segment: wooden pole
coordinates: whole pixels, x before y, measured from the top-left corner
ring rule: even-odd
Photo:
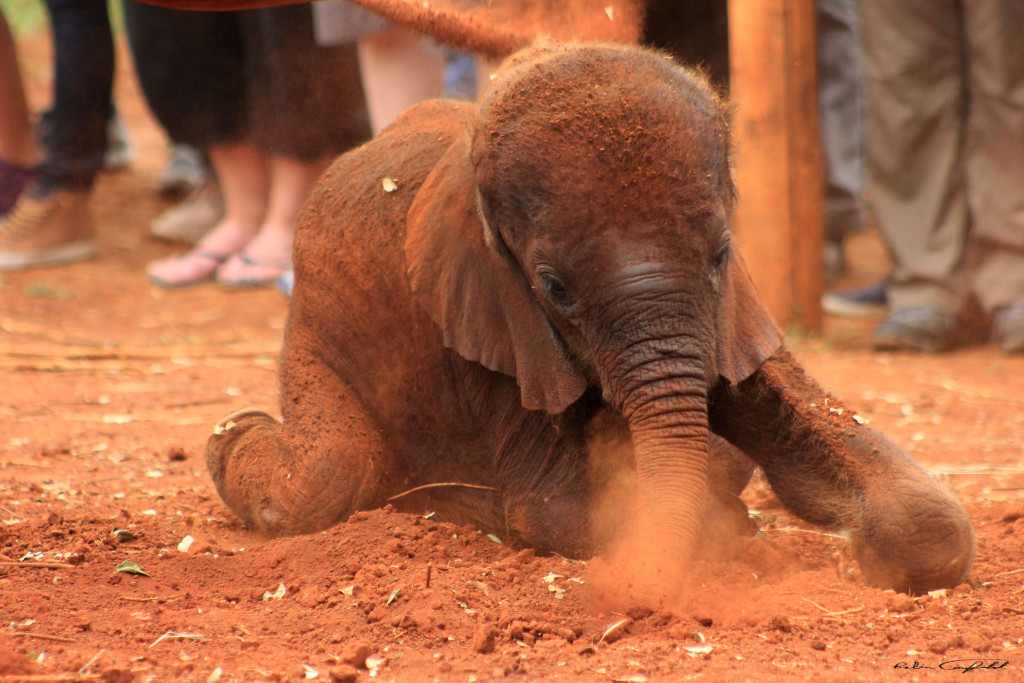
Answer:
[[[819,332],[822,319],[820,301],[823,285],[823,168],[817,114],[817,78],[814,1],[810,0],[729,0],[730,91],[734,110],[733,130],[736,147],[735,177],[740,197],[733,221],[734,240],[747,263],[752,278],[768,308],[783,329],[796,327],[806,332]]]

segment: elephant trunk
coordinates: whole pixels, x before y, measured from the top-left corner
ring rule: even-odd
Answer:
[[[659,608],[679,594],[688,561],[701,527],[708,463],[707,363],[698,353],[682,358],[679,354],[654,350],[655,360],[627,364],[632,367],[617,381],[610,378],[613,402],[628,421],[632,438],[637,477],[636,515],[632,532],[617,543],[614,562],[624,569],[629,580],[631,601]],[[650,358],[651,354],[641,352],[640,357]],[[694,348],[694,344],[682,344],[683,348]]]

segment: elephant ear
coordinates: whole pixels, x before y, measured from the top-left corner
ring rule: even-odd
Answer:
[[[782,334],[762,302],[739,254],[734,251],[727,266],[725,286],[718,315],[717,364],[719,374],[735,384],[747,378],[781,347]]]
[[[425,180],[409,208],[405,249],[408,276],[414,297],[443,332],[444,344],[466,359],[517,379],[523,407],[558,414],[580,397],[587,386],[585,378],[574,365],[564,345],[531,294],[526,279],[511,256],[498,251],[495,238],[483,219],[470,154],[471,142],[469,132],[456,139]]]

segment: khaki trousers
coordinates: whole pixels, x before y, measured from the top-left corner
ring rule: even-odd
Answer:
[[[895,263],[890,299],[894,309],[928,305],[952,315],[971,291],[987,311],[1024,300],[1024,3],[1020,0],[861,0],[861,20],[867,106],[865,147],[868,195]]]

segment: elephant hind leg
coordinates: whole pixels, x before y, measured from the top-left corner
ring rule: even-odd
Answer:
[[[368,508],[378,503],[382,469],[387,461],[379,433],[361,407],[333,374],[322,366],[312,374],[306,364],[304,390],[300,396],[285,396],[285,419],[282,423],[262,411],[250,408],[237,411],[220,420],[209,438],[206,451],[207,466],[220,496],[232,511],[250,527],[275,535],[305,533],[323,529],[346,518],[355,510]]]

